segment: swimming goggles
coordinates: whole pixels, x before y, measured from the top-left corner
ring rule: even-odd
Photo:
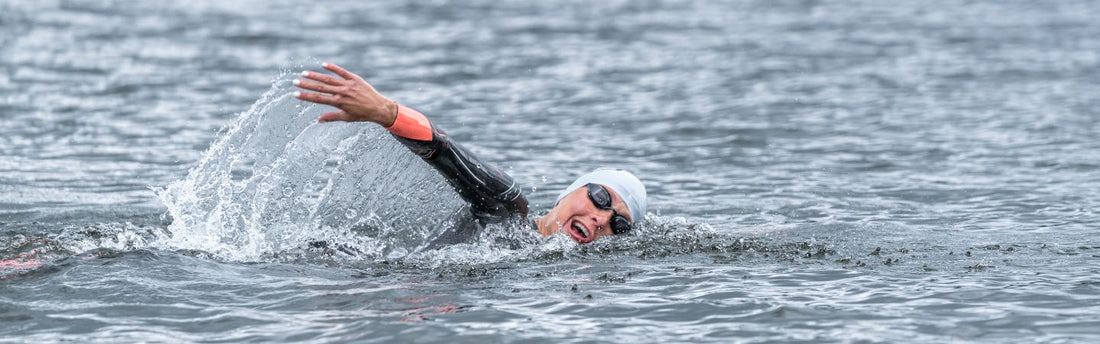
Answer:
[[[605,210],[611,210],[613,215],[609,222],[613,233],[617,235],[625,234],[629,233],[632,229],[630,222],[626,217],[618,214],[612,207],[612,198],[609,192],[601,185],[593,183],[587,183],[588,197],[597,208]]]

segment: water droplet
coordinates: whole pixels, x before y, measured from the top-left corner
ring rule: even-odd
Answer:
[[[400,259],[408,255],[408,250],[403,248],[397,248],[389,253],[387,256],[388,259],[394,259],[392,260]]]

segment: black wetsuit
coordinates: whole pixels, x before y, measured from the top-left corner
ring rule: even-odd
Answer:
[[[431,141],[411,139],[393,132],[396,139],[441,173],[460,196],[470,205],[452,219],[453,226],[431,242],[426,249],[432,249],[469,240],[488,224],[505,222],[511,220],[526,219],[528,214],[528,203],[513,179],[494,165],[484,162],[436,128],[434,124],[429,124],[431,128]]]

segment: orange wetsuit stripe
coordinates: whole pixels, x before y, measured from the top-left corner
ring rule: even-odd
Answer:
[[[392,133],[405,138],[422,141],[431,141],[433,137],[431,125],[430,121],[422,114],[414,109],[398,104],[398,113],[395,121],[393,125],[385,128]]]

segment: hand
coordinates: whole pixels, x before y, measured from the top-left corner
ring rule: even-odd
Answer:
[[[337,107],[339,110],[322,114],[318,119],[319,122],[340,121],[350,122],[365,121],[377,123],[387,127],[392,126],[396,119],[397,109],[397,103],[380,94],[368,83],[359,76],[331,63],[322,63],[323,68],[337,74],[340,78],[320,73],[308,71],[302,72],[302,76],[308,80],[297,79],[293,81],[294,85],[300,88],[321,93],[296,92],[297,98],[305,101]]]

